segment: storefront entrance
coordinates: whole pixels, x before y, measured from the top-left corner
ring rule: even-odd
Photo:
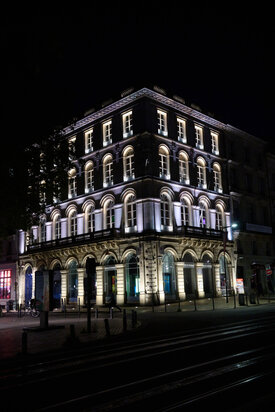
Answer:
[[[106,261],[104,269],[104,287],[105,303],[108,303],[113,296],[116,300],[117,288],[117,276],[115,264],[115,260],[113,256],[109,256],[107,260]]]

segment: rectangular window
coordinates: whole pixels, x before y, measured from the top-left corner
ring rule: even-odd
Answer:
[[[219,155],[219,151],[218,138],[218,133],[214,132],[211,132],[211,137],[212,149],[212,153],[218,155]]]
[[[186,121],[182,119],[178,118],[177,119],[177,128],[178,140],[185,143],[187,142],[186,133]]]
[[[167,113],[160,110],[157,110],[158,118],[158,134],[165,136],[169,135],[168,134],[167,123]]]
[[[201,126],[195,125],[196,144],[196,147],[200,149],[202,149],[204,148],[203,141],[203,128]]]
[[[123,137],[126,138],[133,135],[133,126],[132,111],[128,112],[123,115]]]
[[[103,123],[103,146],[106,146],[112,143],[112,122],[110,119],[110,121]]]
[[[1,270],[0,273],[0,299],[10,299],[11,297],[11,270]]]
[[[91,129],[85,132],[85,153],[89,153],[93,151],[93,129]]]
[[[93,180],[93,168],[89,168],[91,169],[88,169],[86,173],[87,173],[86,176],[86,185],[87,193],[91,192],[92,191],[94,187]]]

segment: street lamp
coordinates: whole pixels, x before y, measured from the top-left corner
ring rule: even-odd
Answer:
[[[236,223],[232,223],[232,225],[226,226],[221,228],[224,229],[225,229],[223,233],[223,240],[224,246],[223,250],[224,258],[224,270],[225,280],[226,298],[226,303],[228,303],[229,302],[228,297],[228,290],[227,279],[226,262],[225,253],[226,249],[227,233],[226,229],[228,228],[232,228],[233,229],[238,227],[238,224]]]

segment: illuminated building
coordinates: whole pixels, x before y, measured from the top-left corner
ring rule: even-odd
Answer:
[[[45,213],[41,214],[39,222],[31,227],[29,232],[19,231],[20,275],[20,303],[35,295],[35,278],[43,271],[51,271],[54,280],[53,293],[57,306],[61,298],[67,304],[84,304],[90,258],[95,258],[97,263],[96,276],[92,280],[93,298],[99,306],[105,303],[113,291],[119,304],[130,303],[143,305],[188,298],[195,295],[199,298],[224,295],[226,283],[229,291],[235,286],[235,262],[233,250],[225,141],[227,126],[210,116],[202,113],[198,107],[189,106],[179,97],[168,98],[162,90],[144,88],[137,91],[129,90],[123,93],[121,98],[89,114],[63,130],[62,140],[69,148],[71,165],[67,172],[67,184],[62,188],[64,194],[54,195],[51,201],[46,200]],[[45,188],[47,179],[40,178],[40,186]],[[45,189],[39,196],[45,202]],[[224,233],[228,238],[224,252]],[[39,153],[41,163],[45,154]]]
[[[18,301],[17,278],[17,261],[18,257],[17,250],[17,239],[16,235],[12,235],[5,238],[0,239],[0,304],[2,307],[2,309],[6,309],[8,301],[10,302],[9,309],[16,309],[17,299]]]

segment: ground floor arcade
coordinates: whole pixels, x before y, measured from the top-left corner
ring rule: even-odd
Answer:
[[[225,252],[222,242],[214,240],[145,238],[141,239],[105,241],[101,243],[72,246],[60,249],[22,255],[20,259],[19,290],[19,303],[23,303],[34,297],[41,298],[41,281],[43,273],[48,273],[52,281],[51,292],[55,307],[59,307],[63,304],[70,305],[85,305],[88,286],[90,287],[92,299],[97,305],[105,305],[113,295],[119,305],[132,303],[139,305],[157,304],[180,299],[184,300],[195,296],[199,298],[224,295],[235,287],[235,277],[233,255],[233,246],[229,245]],[[95,274],[91,264],[93,258],[97,264]]]

